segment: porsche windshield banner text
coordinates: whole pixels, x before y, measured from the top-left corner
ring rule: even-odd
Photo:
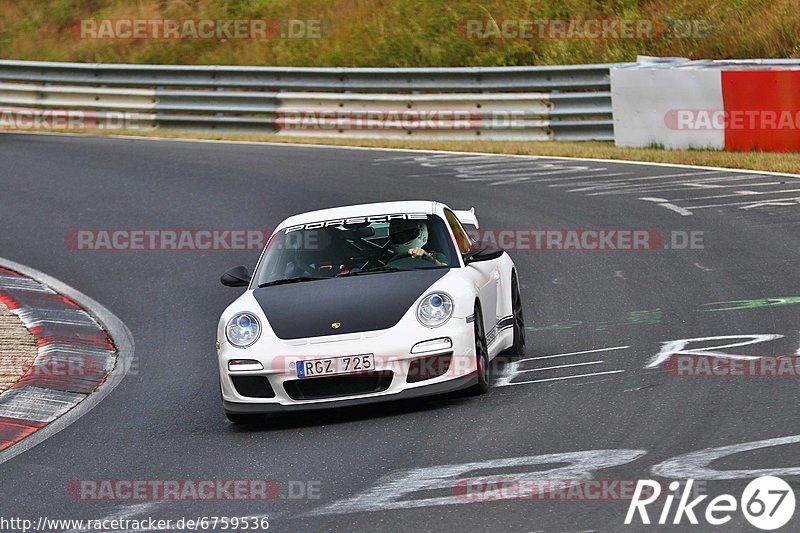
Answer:
[[[325,227],[366,224],[385,222],[393,220],[427,220],[428,215],[424,213],[411,213],[405,214],[401,213],[399,214],[393,214],[370,216],[362,216],[330,220],[290,226],[285,229],[286,233],[301,230],[313,230]]]

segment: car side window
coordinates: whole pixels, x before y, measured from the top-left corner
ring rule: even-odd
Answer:
[[[465,254],[471,251],[471,242],[468,235],[463,228],[460,222],[452,211],[445,209],[444,212],[448,223],[452,231],[461,254]]]

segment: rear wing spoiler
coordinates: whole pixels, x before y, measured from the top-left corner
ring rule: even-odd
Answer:
[[[475,214],[475,208],[473,207],[468,210],[454,210],[453,212],[462,225],[470,225],[475,227],[475,229],[479,229],[479,223]]]

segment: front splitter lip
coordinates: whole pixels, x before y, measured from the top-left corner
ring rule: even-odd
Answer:
[[[262,414],[286,412],[309,411],[354,406],[401,400],[447,393],[468,388],[478,383],[478,376],[474,373],[453,379],[429,385],[406,389],[394,394],[382,394],[374,396],[338,400],[334,399],[326,401],[317,401],[306,403],[299,402],[295,404],[261,403],[247,403],[231,402],[223,399],[223,408],[227,413],[238,414]]]

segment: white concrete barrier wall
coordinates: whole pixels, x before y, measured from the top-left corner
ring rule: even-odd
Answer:
[[[720,69],[668,68],[633,66],[629,68],[611,68],[612,106],[615,144],[622,147],[644,147],[656,145],[672,149],[702,148],[725,149],[724,129],[694,129],[685,127],[679,122],[682,110],[723,110]]]

